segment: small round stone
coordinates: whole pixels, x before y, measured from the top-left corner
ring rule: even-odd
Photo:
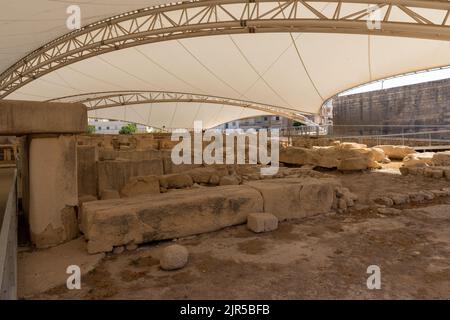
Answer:
[[[138,248],[137,244],[131,243],[127,245],[126,248],[128,251],[133,251],[137,249]]]
[[[113,251],[114,254],[119,254],[123,253],[125,249],[124,246],[117,246],[119,247],[115,247]]]
[[[189,254],[188,250],[183,246],[175,244],[176,245],[171,245],[167,247],[163,250],[162,255],[160,261],[160,265],[163,270],[175,270],[183,268],[187,264],[188,260]]]

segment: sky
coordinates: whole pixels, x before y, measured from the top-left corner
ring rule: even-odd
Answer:
[[[343,96],[353,94],[378,90],[409,85],[426,82],[433,81],[450,78],[450,66],[445,68],[435,69],[434,70],[424,71],[407,75],[395,77],[394,78],[378,81],[355,88],[349,90],[338,95]]]

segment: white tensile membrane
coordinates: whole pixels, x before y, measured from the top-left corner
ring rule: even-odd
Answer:
[[[61,68],[35,80],[7,96],[7,99],[37,100],[42,101],[72,95],[107,91],[150,90],[192,93],[246,100],[288,108],[307,113],[317,113],[326,100],[338,93],[365,83],[404,73],[450,65],[450,42],[444,41],[370,35],[323,33],[256,33],[188,38],[148,44],[116,51],[87,59]],[[31,8],[19,9],[22,5],[13,2],[5,4],[5,9],[0,14],[0,19],[9,19],[8,28],[0,28],[0,71],[4,70],[31,50],[64,33],[65,4],[42,0],[35,0],[30,4]],[[90,111],[89,115],[93,117],[130,121],[161,128],[192,128],[194,120],[202,120],[206,129],[228,121],[268,113],[260,111],[224,105],[179,103],[123,106]],[[135,8],[156,4],[148,1],[135,1],[127,5],[118,0],[108,1],[108,7],[100,0],[81,5],[84,24]],[[331,15],[336,5],[318,1],[315,5],[322,14]],[[431,21],[440,21],[443,13],[423,8],[420,12]],[[397,9],[389,13],[399,21],[408,22],[412,19]],[[343,9],[343,15],[350,10],[352,5],[347,4]],[[364,8],[368,5],[354,4],[355,8]],[[20,12],[21,22],[13,20]],[[38,8],[42,9],[42,16],[38,15]],[[72,0],[71,4],[81,3]]]

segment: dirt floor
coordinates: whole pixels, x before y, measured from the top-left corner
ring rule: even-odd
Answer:
[[[421,177],[404,177],[399,175],[394,163],[380,171],[346,174],[330,173],[339,177],[344,185],[359,196],[358,204],[344,214],[333,214],[280,223],[278,230],[263,234],[254,234],[242,226],[228,228],[221,231],[183,239],[178,239],[177,243],[185,245],[191,254],[187,267],[177,271],[164,271],[159,268],[158,258],[163,247],[174,242],[164,242],[143,246],[134,251],[129,251],[119,254],[108,254],[93,271],[82,277],[82,290],[68,290],[64,284],[27,298],[33,299],[318,299],[369,299],[373,298],[392,299],[450,299],[450,197],[444,197],[416,205],[404,205],[398,214],[380,214],[368,199],[391,192],[404,192],[437,189],[450,186],[450,182]],[[371,265],[378,265],[381,271],[381,290],[368,290],[366,283],[368,277],[367,268]]]

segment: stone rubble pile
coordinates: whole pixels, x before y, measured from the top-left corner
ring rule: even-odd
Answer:
[[[391,207],[397,205],[402,205],[410,203],[421,203],[432,200],[438,197],[443,197],[450,196],[450,188],[444,188],[440,190],[424,190],[415,192],[401,193],[392,193],[382,196],[377,197],[372,199],[371,200],[377,204],[386,207]]]
[[[404,175],[422,176],[436,179],[440,179],[444,178],[450,181],[450,151],[443,152],[439,152],[435,153],[431,152],[421,153],[414,153],[406,156],[403,160],[403,165],[400,169],[401,174]]]

